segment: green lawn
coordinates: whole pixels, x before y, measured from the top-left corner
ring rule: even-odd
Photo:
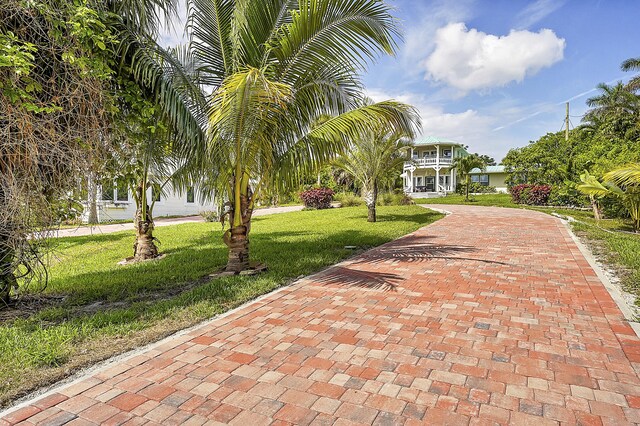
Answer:
[[[366,223],[366,209],[362,207],[298,212],[254,218],[251,238],[252,258],[267,263],[269,271],[256,277],[238,276],[206,280],[201,278],[225,266],[226,249],[221,241],[220,225],[209,223],[184,224],[157,228],[156,233],[166,258],[137,265],[117,266],[117,262],[131,254],[134,234],[127,232],[56,240],[50,271],[51,280],[43,296],[64,296],[63,300],[21,319],[6,321],[0,325],[0,405],[6,405],[18,396],[38,386],[56,381],[80,367],[154,340],[230,309],[246,301],[286,284],[297,277],[316,271],[350,256],[354,252],[343,248],[348,245],[366,248],[382,244],[439,219],[441,215],[416,206],[379,207],[379,223]]]
[[[611,267],[617,271],[626,290],[640,297],[640,235],[631,234],[632,227],[629,222],[618,219],[606,219],[598,222],[594,219],[591,210],[583,211],[559,208],[524,206],[513,203],[509,194],[488,194],[474,196],[473,201],[468,203],[464,201],[464,196],[458,195],[450,195],[445,197],[432,199],[414,199],[417,204],[457,204],[519,208],[526,208],[551,214],[556,213],[566,216],[570,216],[579,221],[572,223],[573,231],[584,237],[593,251],[598,255]],[[640,305],[640,299],[636,302]]]

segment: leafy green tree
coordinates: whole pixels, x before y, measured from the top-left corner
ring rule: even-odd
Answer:
[[[455,158],[452,164],[465,186],[465,201],[469,201],[469,188],[471,184],[471,171],[477,168],[483,170],[487,167],[483,159],[476,154],[472,154],[467,156]]]
[[[571,176],[573,168],[572,163],[572,143],[565,141],[564,134],[560,133],[550,133],[524,147],[511,149],[502,161],[508,171],[507,184],[511,186],[523,183],[540,184],[561,185]]]
[[[42,252],[44,245],[35,237],[47,234],[41,230],[54,223],[55,207],[74,183],[73,178],[85,168],[86,151],[100,148],[105,129],[106,112],[110,102],[104,90],[113,74],[99,47],[113,44],[113,36],[101,21],[102,14],[82,3],[51,0],[25,1],[11,0],[3,2],[0,12],[0,305],[10,302],[11,296],[20,293],[19,279],[23,288],[44,278]]]
[[[97,161],[109,150],[108,142],[112,140],[112,123],[122,106],[118,99],[122,81],[132,81],[142,88],[147,98],[160,105],[172,128],[185,137],[198,134],[201,124],[196,121],[187,104],[176,83],[180,78],[180,71],[168,72],[164,62],[176,62],[153,42],[162,16],[169,18],[175,14],[177,0],[79,1],[49,0],[6,0],[0,9],[0,118],[0,230],[0,300],[8,302],[12,292],[18,292],[16,272],[19,268],[26,272],[20,278],[25,285],[31,280],[47,276],[38,272],[44,264],[40,252],[43,245],[31,238],[35,229],[50,226],[54,219],[53,206],[76,185],[75,176],[81,176],[89,167],[88,160]]]
[[[496,160],[488,155],[484,154],[480,155],[481,154],[476,154],[477,156],[483,160],[486,166],[494,166],[497,164]]]
[[[398,30],[389,6],[383,1],[359,0],[190,0],[188,26],[191,31],[191,53],[197,60],[196,72],[200,83],[214,89],[209,104],[207,144],[195,144],[189,157],[198,169],[207,174],[208,180],[205,190],[214,189],[216,197],[226,198],[223,220],[228,218],[229,226],[222,237],[230,250],[226,270],[236,273],[249,268],[249,236],[255,199],[268,184],[284,188],[296,188],[304,177],[312,174],[343,151],[350,141],[380,122],[386,122],[396,128],[410,131],[416,126],[414,110],[406,105],[391,101],[358,107],[363,92],[358,72],[380,54],[393,54]],[[316,126],[311,126],[324,114],[331,115],[331,119]]]
[[[379,189],[385,186],[391,186],[399,175],[405,160],[402,149],[410,146],[410,136],[380,126],[377,130],[373,130],[364,134],[355,140],[345,154],[335,161],[335,165],[350,174],[361,188],[362,194],[368,209],[368,222],[376,222],[377,218],[376,208]]]

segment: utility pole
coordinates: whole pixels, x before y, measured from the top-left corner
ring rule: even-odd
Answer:
[[[566,102],[566,109],[565,128],[565,140],[568,141],[569,139],[569,122],[570,124],[569,118],[570,120],[569,111],[569,102]]]

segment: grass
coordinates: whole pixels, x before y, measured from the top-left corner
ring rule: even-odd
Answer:
[[[619,219],[606,219],[599,221],[595,220],[591,211],[585,211],[552,207],[523,206],[512,202],[509,194],[485,194],[474,196],[472,202],[464,202],[464,196],[458,195],[450,195],[441,198],[427,199],[414,199],[417,204],[457,204],[519,208],[525,208],[551,214],[555,213],[572,217],[578,221],[572,223],[573,230],[579,235],[584,238],[594,253],[610,267],[616,271],[625,290],[636,295],[637,299],[636,304],[640,305],[640,235],[630,233],[632,228],[629,222]]]
[[[160,250],[168,255],[163,259],[135,265],[117,266],[117,262],[131,254],[134,233],[128,231],[94,236],[63,238],[54,241],[55,251],[50,269],[50,283],[42,297],[65,297],[61,302],[43,306],[32,314],[0,324],[0,406],[5,406],[17,397],[40,386],[57,381],[78,368],[155,340],[228,310],[287,283],[301,275],[306,275],[353,255],[346,245],[368,248],[392,240],[438,219],[441,215],[416,206],[379,207],[379,223],[366,223],[366,209],[362,207],[288,213],[254,218],[251,238],[252,258],[267,263],[269,271],[255,277],[237,276],[208,280],[201,278],[225,266],[226,249],[221,241],[220,224],[196,223],[157,228],[155,233],[161,243]]]

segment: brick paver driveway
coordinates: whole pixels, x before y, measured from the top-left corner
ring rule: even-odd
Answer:
[[[447,206],[454,214],[437,223],[271,295],[192,331],[98,372],[4,417],[0,424],[14,421],[92,423],[231,424],[446,424],[623,424],[640,422],[640,381],[636,372],[640,358],[640,342],[560,222],[549,215],[516,209]]]

